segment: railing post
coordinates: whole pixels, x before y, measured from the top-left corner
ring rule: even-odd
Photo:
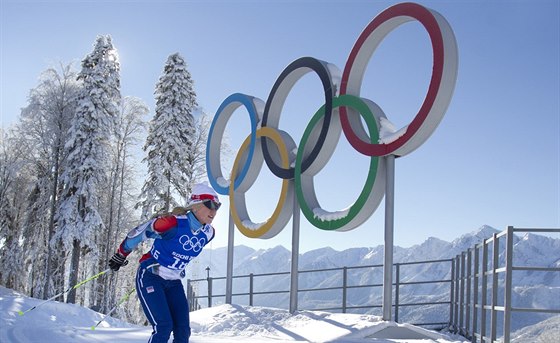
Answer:
[[[457,327],[459,333],[460,333],[462,329],[461,327],[459,310],[460,311],[459,303],[460,281],[460,275],[461,271],[460,264],[460,255],[456,255],[455,260],[456,269],[455,270],[455,299],[454,304],[455,302],[454,310],[455,314],[454,315],[456,325],[456,329]]]
[[[343,283],[342,288],[343,286],[342,303],[342,313],[346,313],[347,299],[347,266],[343,267]]]
[[[471,320],[471,284],[472,286],[471,280],[472,276],[471,272],[472,266],[472,258],[471,254],[473,249],[469,248],[466,253],[467,255],[467,259],[466,278],[465,282],[466,292],[466,302],[465,300],[466,308],[466,312],[465,319],[466,317],[465,325],[466,323],[465,332],[467,338],[470,333],[471,325],[470,326]]]
[[[253,302],[254,280],[254,274],[252,273],[250,273],[249,280],[249,305],[252,306],[253,306]]]
[[[460,258],[460,279],[459,302],[459,316],[460,334],[463,335],[465,334],[465,322],[464,318],[465,308],[464,296],[465,290],[465,253],[461,251]]]
[[[449,324],[450,328],[455,328],[455,323],[454,310],[453,312],[454,306],[454,300],[455,278],[455,263],[453,257],[450,262],[451,266],[451,273],[450,280],[451,278],[450,287],[450,297],[449,318]]]
[[[194,307],[193,306],[194,299],[194,295],[192,291],[192,287],[191,284],[190,279],[187,278],[186,282],[187,286],[186,288],[187,292],[187,299],[189,307],[189,312],[192,312]]]
[[[401,264],[397,263],[395,265],[396,269],[395,274],[395,278],[396,282],[395,287],[395,319],[394,319],[398,324],[399,318],[398,319],[399,314],[399,298],[400,278],[400,265]]]
[[[497,272],[499,260],[499,243],[498,238],[496,232],[493,235],[493,245],[492,282],[492,288],[491,321],[491,342],[494,342],[496,340],[497,322],[497,311],[495,307],[498,306],[497,300],[498,294],[498,274]]]
[[[212,307],[212,279],[210,276],[210,268],[208,267],[206,268],[207,274],[208,292],[208,306],[209,308]]]
[[[481,292],[482,290],[481,309],[481,331],[480,329],[481,342],[485,342],[486,330],[486,314],[487,294],[487,290],[488,284],[487,286],[488,278],[487,272],[488,266],[488,245],[486,241],[487,240],[483,240],[482,261],[482,268],[481,272],[482,276]]]
[[[478,302],[479,291],[478,293],[479,287],[479,249],[477,245],[475,245],[474,250],[474,270],[473,272],[474,276],[472,285],[473,289],[473,325],[472,323],[473,328],[472,330],[473,332],[471,341],[476,343],[476,334],[478,326],[478,306],[479,300]]]
[[[482,309],[482,313],[480,315],[480,337],[481,337],[480,341],[484,342],[486,334],[486,305],[488,302],[488,244],[485,239],[483,245],[482,250],[482,303],[480,304]]]
[[[504,312],[503,335],[503,343],[510,343],[511,315],[511,310],[512,306],[511,302],[512,290],[512,284],[513,242],[513,226],[508,226],[507,230],[506,239],[506,247],[505,272],[504,297]]]

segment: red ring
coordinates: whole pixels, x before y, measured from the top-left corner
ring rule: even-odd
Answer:
[[[403,3],[391,7],[382,12],[372,20],[360,35],[351,51],[343,72],[340,94],[347,94],[347,91],[350,74],[356,58],[367,38],[384,23],[391,19],[402,16],[412,17],[417,20],[425,27],[429,34],[432,43],[433,51],[433,71],[427,94],[421,107],[418,113],[409,125],[405,134],[389,144],[374,144],[366,142],[359,138],[353,130],[349,121],[347,111],[345,107],[340,107],[340,118],[343,131],[349,142],[356,150],[365,155],[370,156],[384,156],[394,152],[408,142],[426,120],[430,111],[433,106],[441,84],[444,66],[444,43],[441,29],[433,14],[427,9],[417,4],[411,3]],[[350,95],[360,96],[358,87],[357,94]]]

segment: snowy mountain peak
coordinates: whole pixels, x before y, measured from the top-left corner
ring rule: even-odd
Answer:
[[[558,265],[560,260],[560,239],[530,233],[526,233],[521,239],[515,236],[513,251],[514,265],[519,266],[527,266],[536,265],[554,267]]]
[[[483,225],[477,230],[463,235],[457,239],[453,240],[452,244],[456,250],[462,251],[472,247],[476,244],[482,243],[480,242],[491,237],[496,233],[499,233],[500,231],[492,227],[487,225]]]
[[[543,244],[547,246],[554,246],[560,244],[560,241],[557,239],[560,238],[560,237],[556,237],[556,239],[549,237],[541,235],[530,233],[526,233],[522,238],[521,240],[526,242],[530,242],[534,245],[538,245],[542,246]]]
[[[484,225],[479,228],[479,229],[475,231],[470,233],[470,234],[480,238],[484,238],[485,239],[491,237],[493,234],[501,232],[498,230],[488,225]]]

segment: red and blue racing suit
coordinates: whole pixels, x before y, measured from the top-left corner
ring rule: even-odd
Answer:
[[[205,245],[209,243],[215,236],[214,228],[210,225],[202,225],[191,211],[186,214],[179,216],[172,215],[153,219],[140,225],[129,232],[126,238],[119,246],[118,252],[126,257],[131,252],[142,242],[148,239],[154,239],[151,249],[141,257],[136,280],[136,287],[138,296],[147,317],[153,327],[152,335],[149,342],[154,343],[167,343],[172,331],[175,343],[185,343],[189,341],[190,331],[188,301],[181,280],[185,273],[185,269],[189,262],[200,254]]]

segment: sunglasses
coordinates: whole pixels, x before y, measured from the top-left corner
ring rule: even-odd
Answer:
[[[203,203],[208,209],[213,210],[217,210],[221,207],[221,203],[211,200],[206,200],[208,201],[204,201]]]

